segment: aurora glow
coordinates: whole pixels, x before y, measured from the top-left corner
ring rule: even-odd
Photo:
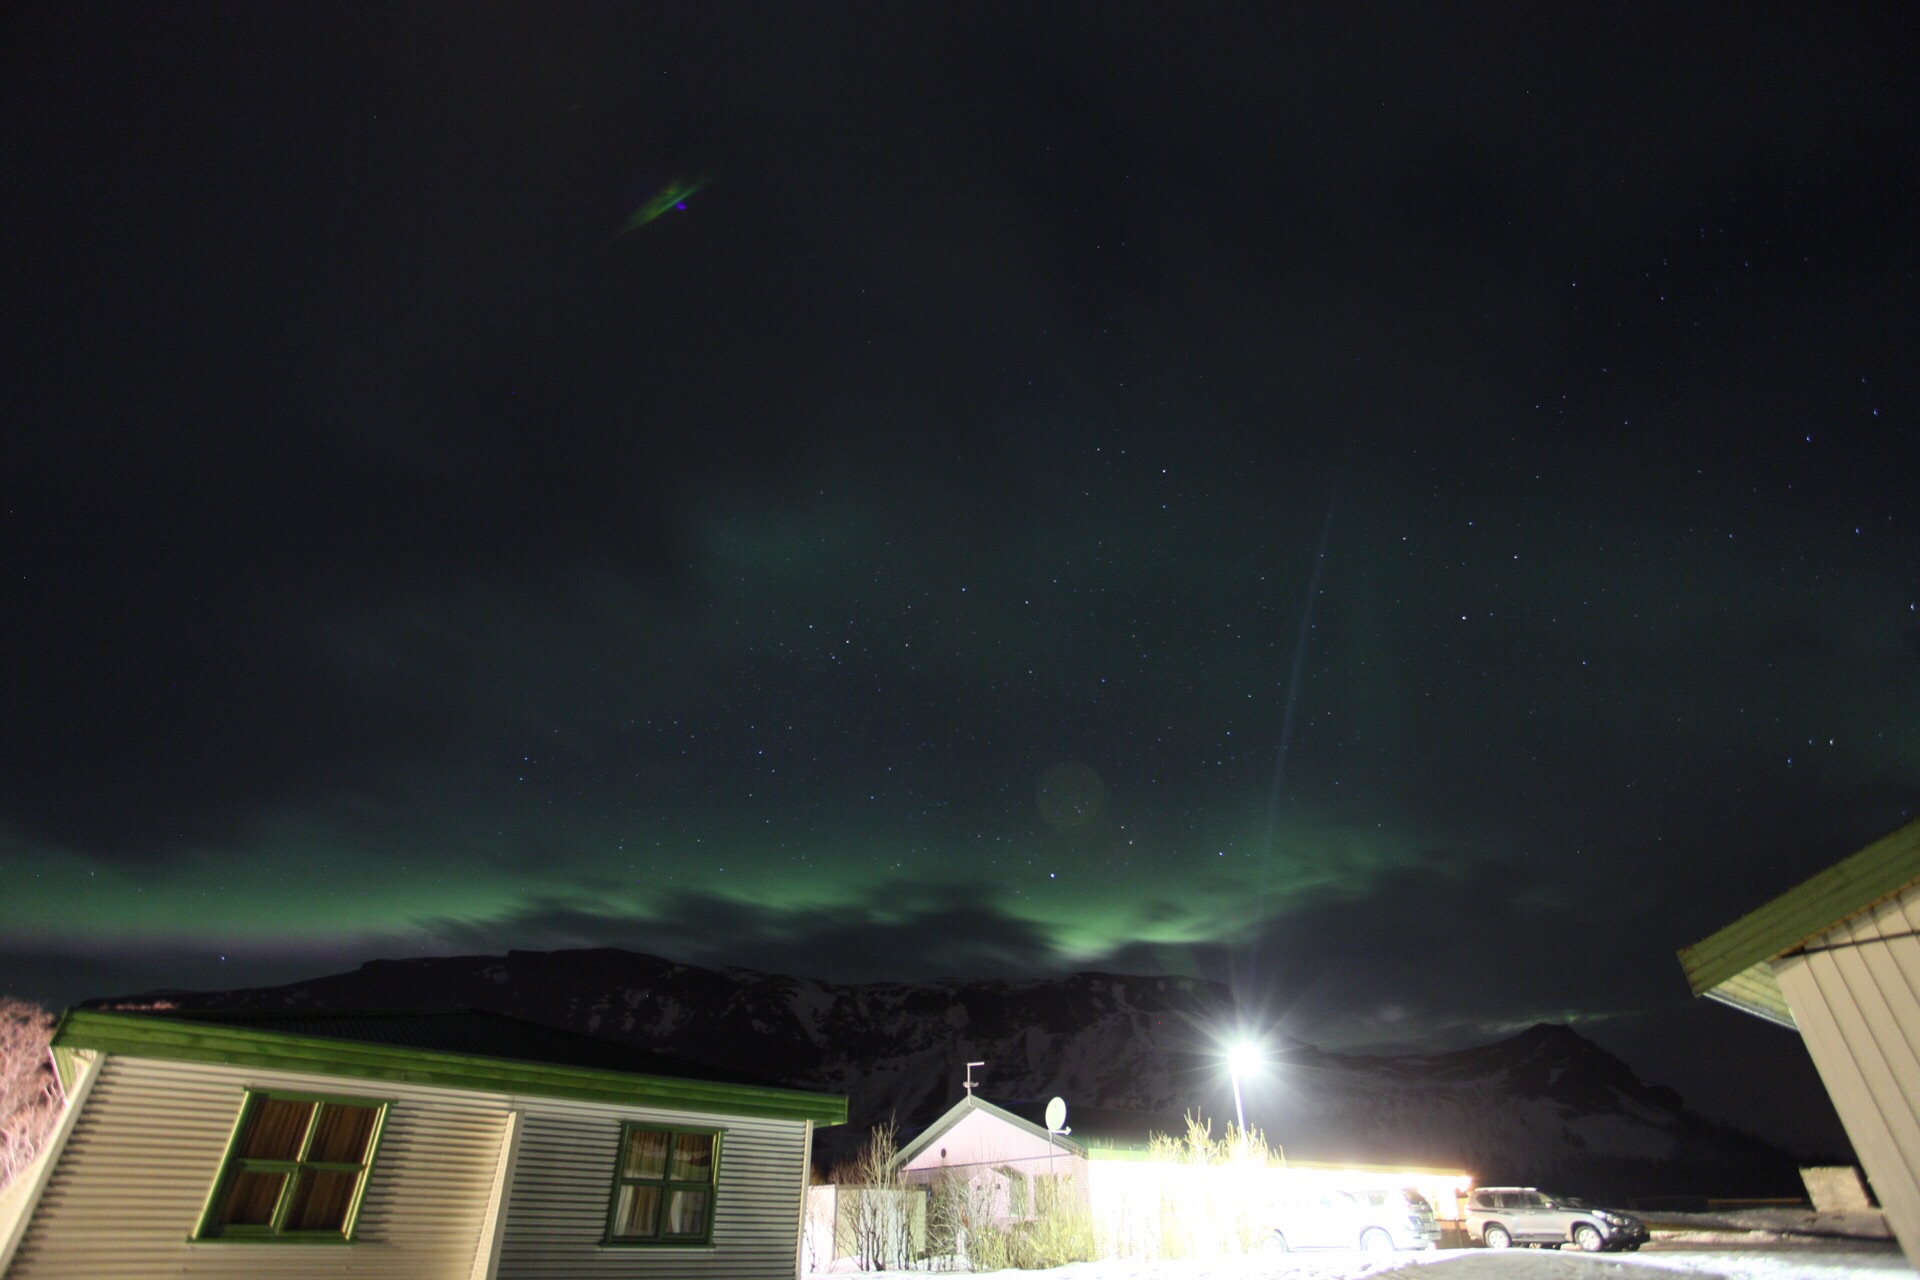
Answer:
[[[686,201],[707,184],[707,178],[692,181],[673,180],[637,208],[624,223],[617,235],[624,235],[647,225],[670,211],[686,209]]]

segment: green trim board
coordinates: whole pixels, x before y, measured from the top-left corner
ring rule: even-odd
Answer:
[[[1679,960],[1695,995],[1707,994],[1775,1021],[1792,1021],[1768,966],[1771,961],[1920,881],[1920,820],[1914,820],[1696,944],[1679,950]]]
[[[86,1063],[91,1061],[97,1056],[92,1051],[55,1044],[51,1050],[55,1073],[64,1094],[71,1095],[79,1075]]]
[[[53,1033],[53,1046],[153,1058],[218,1063],[500,1093],[521,1093],[623,1105],[836,1124],[847,1121],[845,1097],[776,1088],[648,1076],[600,1069],[540,1064],[414,1048],[408,1048],[98,1010],[70,1010]]]
[[[360,1210],[374,1167],[391,1100],[251,1088],[243,1091],[242,1103],[198,1223],[190,1240],[240,1243],[352,1243]],[[282,1155],[248,1153],[246,1147],[250,1130],[266,1108],[277,1104],[308,1105],[294,1148]],[[341,1212],[339,1225],[308,1229],[290,1223],[289,1218],[301,1211],[302,1191],[312,1192],[308,1183],[350,1174],[354,1180]],[[352,1160],[328,1158],[328,1153],[315,1150],[332,1112],[346,1110],[373,1111],[372,1120],[357,1144],[360,1154]],[[236,1183],[249,1176],[281,1179],[280,1188],[269,1197],[267,1222],[251,1224],[229,1221]]]

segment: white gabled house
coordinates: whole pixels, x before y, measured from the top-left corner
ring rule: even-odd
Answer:
[[[905,1181],[917,1186],[932,1186],[943,1176],[957,1175],[967,1180],[995,1224],[1003,1225],[1030,1220],[1050,1204],[1087,1203],[1088,1153],[1086,1147],[970,1092],[898,1152],[895,1163]]]
[[[167,1275],[194,1277],[379,1277],[460,1280],[556,1276],[641,1280],[794,1280],[814,1127],[845,1122],[844,1098],[763,1086],[610,1042],[478,1011],[420,1013],[168,1014],[77,1010],[63,1017],[52,1044],[68,1105],[45,1150],[0,1200],[0,1280]]]
[[[1387,1196],[1397,1205],[1401,1191],[1419,1192],[1442,1226],[1458,1227],[1460,1199],[1473,1184],[1466,1170],[1285,1159],[1277,1167],[1241,1160],[1205,1165],[1158,1157],[1151,1148],[1151,1135],[1183,1133],[1185,1118],[1081,1107],[1070,1131],[1050,1132],[1042,1104],[1009,1100],[999,1104],[969,1093],[898,1151],[894,1165],[907,1184],[932,1190],[948,1179],[997,1228],[1017,1227],[1058,1209],[1087,1215],[1097,1250],[1104,1256],[1136,1258],[1216,1256],[1241,1252],[1271,1233],[1273,1204],[1334,1191]]]

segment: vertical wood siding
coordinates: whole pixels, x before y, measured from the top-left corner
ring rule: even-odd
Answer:
[[[366,1277],[378,1280],[468,1280],[504,1132],[505,1099],[337,1077],[109,1055],[83,1108],[5,1280],[113,1280],[117,1277]],[[352,1246],[190,1242],[248,1086],[387,1098],[393,1100],[362,1206],[357,1241]]]
[[[543,1277],[702,1280],[794,1280],[798,1263],[798,1223],[805,1191],[807,1128],[806,1122],[633,1109],[523,1097],[515,1101],[523,1116],[512,1196],[498,1270],[499,1280],[536,1280]],[[603,1247],[621,1123],[649,1121],[723,1129],[711,1247]]]
[[[1807,944],[1804,952],[1775,962],[1774,969],[1808,1047],[1907,1259],[1920,1267],[1920,886],[1916,886]]]

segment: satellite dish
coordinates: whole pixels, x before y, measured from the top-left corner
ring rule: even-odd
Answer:
[[[1048,1102],[1045,1112],[1045,1119],[1047,1128],[1050,1132],[1057,1133],[1064,1131],[1067,1109],[1066,1104],[1063,1098],[1056,1096]]]

